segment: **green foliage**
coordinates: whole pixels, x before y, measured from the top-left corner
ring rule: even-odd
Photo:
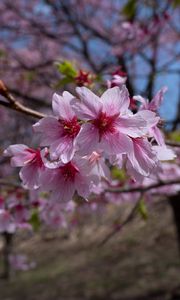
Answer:
[[[129,0],[124,6],[122,10],[122,14],[126,16],[127,18],[127,19],[131,20],[135,17],[136,11],[136,0]]]
[[[118,179],[118,180],[122,181],[126,180],[126,174],[124,170],[123,169],[119,169],[116,167],[112,167],[111,172],[111,174],[114,179]]]
[[[67,84],[74,82],[75,77],[77,76],[77,72],[72,63],[71,61],[65,60],[66,61],[56,63],[56,66],[60,74],[63,75],[63,78],[60,79],[55,86],[57,88],[61,87]]]
[[[169,136],[172,141],[176,142],[180,142],[180,131],[173,131],[175,132],[171,132]]]
[[[137,210],[138,210],[138,212],[142,218],[142,219],[147,220],[148,216],[148,214],[147,207],[143,198],[142,198],[139,202]]]
[[[29,222],[32,226],[34,231],[38,231],[40,227],[41,224],[38,213],[35,209],[32,214]]]
[[[100,74],[96,74],[95,79],[94,77],[94,81],[96,81],[98,83],[102,83],[103,81],[102,75]]]
[[[77,75],[77,72],[74,67],[70,61],[64,60],[66,61],[61,62],[56,64],[58,71],[63,75],[69,78],[70,78],[74,79]]]

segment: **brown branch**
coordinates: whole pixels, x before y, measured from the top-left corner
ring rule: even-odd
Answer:
[[[1,101],[0,100],[0,105],[7,107],[13,110],[21,112],[25,114],[39,119],[45,117],[45,114],[38,112],[32,109],[25,106],[15,99],[13,95],[10,94],[7,88],[1,80],[0,81],[0,95],[1,95],[9,102]]]
[[[3,255],[3,259],[4,269],[2,275],[0,277],[2,279],[6,279],[6,280],[10,279],[11,271],[11,267],[9,259],[10,255],[11,255],[12,249],[13,243],[12,245],[14,234],[6,232],[5,232],[2,234],[4,239]]]
[[[122,230],[122,228],[130,222],[131,222],[135,215],[137,211],[141,197],[136,203],[124,221],[118,226],[114,229],[100,242],[98,246],[100,247],[107,243],[109,240],[110,239],[117,233],[121,230]]]
[[[142,194],[147,191],[151,189],[167,185],[174,184],[180,184],[180,178],[176,180],[170,180],[165,182],[161,182],[144,187],[129,188],[112,190],[110,189],[105,191],[119,193],[140,192],[141,194],[141,196],[126,218],[121,224],[111,231],[109,233],[99,244],[98,247],[100,247],[107,243],[109,240],[110,239],[117,233],[127,224],[132,221],[132,220],[136,214],[137,213],[139,204],[142,198]]]
[[[150,191],[149,190],[165,186],[167,185],[180,184],[180,178],[176,179],[175,179],[167,181],[163,181],[144,187],[142,186],[130,188],[128,187],[123,188],[111,189],[110,188],[105,190],[105,192],[118,193],[126,193],[139,192],[143,193],[142,192]]]
[[[166,142],[165,140],[166,145],[168,145],[172,147],[180,147],[180,143],[172,141],[167,140]]]
[[[50,107],[49,103],[46,102],[44,98],[40,98],[32,96],[33,95],[28,95],[25,93],[14,88],[9,88],[9,92],[19,98],[19,97],[28,102],[32,103],[32,104],[42,108],[43,107],[49,108]]]
[[[0,186],[8,186],[16,188],[23,188],[21,184],[19,183],[14,182],[5,180],[4,179],[0,179]]]

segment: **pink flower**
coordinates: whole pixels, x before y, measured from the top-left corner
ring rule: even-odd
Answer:
[[[19,172],[21,180],[22,179],[24,187],[25,187],[29,189],[37,189],[40,185],[39,183],[39,179],[41,174],[44,169],[44,165],[41,157],[41,153],[39,149],[36,149],[28,148],[28,146],[22,144],[18,144],[16,145],[12,145],[7,148],[4,152],[4,155],[12,157],[11,158],[11,165],[14,167],[22,167],[20,173]]]
[[[10,255],[9,257],[9,261],[11,265],[11,266],[14,270],[18,270],[25,271],[32,269],[36,267],[36,263],[34,262],[28,262],[27,256],[18,254],[19,255],[15,254],[17,255]]]
[[[107,80],[107,87],[110,88],[117,86],[121,87],[122,85],[126,83],[127,77],[122,76],[118,75],[113,75],[112,79],[111,80]]]
[[[178,165],[174,163],[165,162],[161,164],[161,165],[159,172],[155,173],[151,178],[144,178],[143,182],[143,186],[149,186],[149,185],[157,183],[161,181],[163,182],[169,180],[180,179],[180,169]],[[178,184],[170,184],[172,185],[167,185],[152,189],[148,191],[148,196],[155,194],[172,195],[178,193],[180,190],[180,185]],[[165,151],[165,155],[160,155],[161,157],[161,159],[165,159],[173,155],[168,151],[171,149],[166,149]]]
[[[139,113],[141,114],[148,111],[155,112],[157,113],[157,111],[162,103],[164,94],[167,90],[167,87],[164,87],[160,90],[159,90],[150,103],[146,98],[145,100],[142,96],[138,96],[132,97],[136,100],[140,102],[141,102],[140,110]],[[158,145],[162,146],[165,145],[164,138],[164,136],[160,129],[157,127],[158,122],[155,124],[151,124],[151,126],[149,129],[149,135],[155,139],[158,144]]]
[[[143,97],[139,96],[134,96],[133,98],[138,101],[142,103],[141,104],[140,109],[143,110],[148,110],[152,111],[157,112],[157,111],[161,105],[163,101],[163,97],[166,91],[167,91],[167,87],[164,87],[158,91],[151,101],[147,100],[149,99],[144,99]]]
[[[116,87],[107,90],[100,98],[93,93],[88,89],[84,87],[75,89],[80,97],[81,101],[77,100],[73,100],[72,103],[74,109],[78,117],[82,120],[89,121],[81,126],[81,130],[77,137],[77,142],[80,149],[80,153],[84,155],[92,153],[92,151],[101,150],[108,154],[128,153],[132,151],[133,148],[130,136],[135,138],[143,135],[147,133],[146,122],[141,116],[130,115],[128,111],[129,104],[130,102],[128,92],[125,86],[122,86],[122,88]]]
[[[52,191],[52,197],[55,201],[59,201],[64,202],[72,200],[73,194],[74,196],[75,190],[81,196],[85,198],[90,194],[90,190],[92,182],[97,178],[94,174],[89,174],[89,162],[87,159],[76,156],[71,161],[65,164],[61,162],[57,165],[55,169],[46,169],[43,174],[41,178],[42,182],[42,186],[46,189]]]
[[[23,226],[27,227],[26,226],[25,224],[29,222],[28,221],[30,217],[30,213],[27,208],[22,204],[20,203],[15,206],[14,205],[13,211],[13,215],[15,220],[18,225],[19,223],[19,227]]]
[[[66,220],[62,210],[61,204],[53,201],[47,201],[46,206],[45,204],[43,208],[40,212],[40,217],[43,221],[46,224],[56,229],[59,228],[68,226],[67,225]]]
[[[110,180],[110,171],[106,164],[105,163],[105,158],[104,158],[102,153],[94,151],[93,151],[91,155],[89,156],[87,156],[87,158],[89,161],[90,168],[89,172],[90,172],[96,176],[97,176],[96,185],[98,180],[99,178],[99,181],[103,178],[107,180]]]
[[[156,153],[158,160],[162,161],[166,161],[173,160],[177,157],[173,150],[165,146],[152,146],[153,151]]]
[[[126,167],[129,174],[137,181],[142,181],[143,177],[145,176],[145,177],[149,176],[152,172],[156,172],[158,167],[158,160],[155,152],[153,152],[151,145],[146,138],[136,138],[132,139],[133,143],[134,151],[127,156],[128,160],[127,161]]]
[[[0,209],[0,233],[4,233],[5,232],[10,233],[14,233],[16,229],[16,226],[14,221],[11,215],[8,211],[4,209]]]
[[[76,139],[75,139],[78,134],[80,130],[80,125],[74,112],[71,107],[70,102],[74,97],[68,92],[64,92],[62,96],[55,94],[53,96],[52,105],[53,111],[55,116],[51,116],[43,118],[40,121],[33,125],[34,131],[42,133],[42,141],[41,146],[50,146],[50,155],[52,159],[61,159],[65,164],[73,158],[76,148]]]
[[[0,196],[0,209],[3,209],[5,206],[5,202],[4,198]]]

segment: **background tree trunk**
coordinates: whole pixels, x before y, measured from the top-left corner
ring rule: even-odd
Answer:
[[[175,195],[174,195],[169,198],[169,202],[173,212],[174,220],[176,228],[177,236],[177,240],[179,248],[179,254],[180,252],[180,193],[179,193]]]
[[[10,266],[9,257],[11,253],[12,248],[13,234],[8,233],[4,232],[6,233],[3,233],[4,242],[3,255],[3,260],[4,268],[1,278],[5,279],[9,279],[10,277],[11,270]]]

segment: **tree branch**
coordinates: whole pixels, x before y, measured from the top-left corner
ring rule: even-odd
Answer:
[[[118,193],[126,193],[139,192],[143,193],[142,192],[150,191],[149,190],[165,186],[167,185],[180,184],[180,178],[176,179],[175,179],[167,181],[163,181],[147,186],[144,187],[142,186],[130,188],[129,187],[123,188],[112,189],[110,188],[105,190],[105,192]]]
[[[141,199],[139,199],[126,218],[121,224],[114,229],[102,240],[98,246],[100,247],[107,243],[109,240],[110,239],[117,233],[126,225],[133,219],[137,211],[139,204],[139,203]]]
[[[1,101],[0,100],[0,105],[7,107],[13,110],[21,112],[25,114],[39,119],[45,117],[45,114],[38,112],[32,109],[25,106],[15,99],[13,95],[10,94],[7,88],[1,80],[0,81],[0,95],[1,95],[9,102]]]
[[[168,145],[172,147],[176,147],[179,148],[180,147],[180,143],[172,141],[167,140],[165,141],[166,145]]]

